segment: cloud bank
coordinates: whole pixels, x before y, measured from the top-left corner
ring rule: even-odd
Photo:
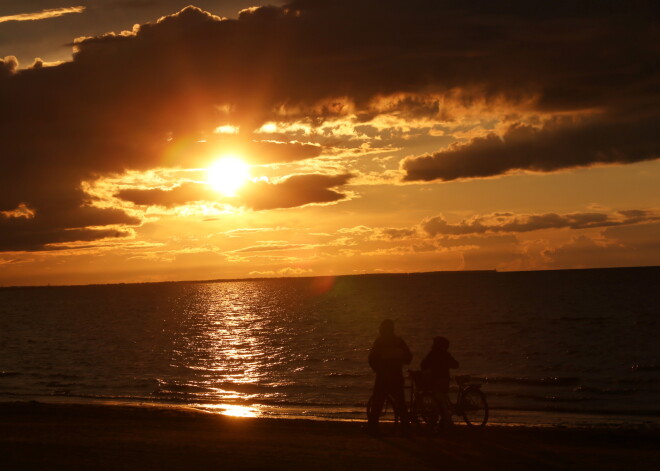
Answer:
[[[256,181],[247,183],[237,192],[237,196],[225,200],[235,206],[240,206],[255,210],[264,210],[286,208],[315,204],[332,203],[346,198],[346,195],[334,189],[345,184],[351,179],[349,174],[339,175],[322,175],[308,174],[306,175],[294,175],[277,182]],[[202,201],[211,202],[220,200],[218,193],[205,184],[189,183],[167,190],[161,189],[142,190],[138,189],[128,189],[119,191],[116,196],[137,205],[150,206],[161,206],[169,208]]]
[[[33,218],[0,218],[1,250],[34,249],[65,239],[85,239],[118,224],[125,229],[140,222],[118,210],[94,208],[94,199],[83,191],[83,183],[126,172],[201,165],[209,155],[198,142],[225,142],[213,130],[228,124],[241,129],[235,138],[256,148],[254,162],[271,164],[318,157],[322,149],[295,143],[259,143],[253,132],[267,121],[305,120],[313,126],[350,112],[364,121],[386,111],[451,118],[450,108],[458,102],[465,109],[477,102],[506,102],[508,129],[402,162],[406,181],[448,180],[499,175],[515,170],[547,171],[605,163],[626,163],[658,157],[660,86],[657,65],[659,36],[655,1],[531,3],[517,0],[502,4],[485,1],[302,0],[285,6],[246,9],[237,20],[225,20],[193,6],[130,31],[74,40],[74,61],[54,66],[20,70],[14,57],[0,61],[0,211],[14,211],[23,204],[36,212]],[[342,200],[343,195],[333,189],[347,180],[332,174],[291,178],[279,185],[257,184],[243,202],[251,209],[269,209]],[[514,114],[520,103],[546,117],[535,123],[517,121]],[[400,100],[385,111],[382,97],[431,95],[454,100]],[[188,199],[180,192],[153,198]]]
[[[426,219],[420,224],[422,230],[430,236],[434,237],[440,235],[452,235],[456,236],[472,234],[499,233],[520,233],[548,229],[582,229],[630,225],[645,222],[655,221],[660,218],[652,211],[638,210],[626,210],[618,212],[614,215],[605,213],[580,213],[558,214],[554,213],[534,214],[497,213],[465,219],[457,223],[448,223],[442,215]]]

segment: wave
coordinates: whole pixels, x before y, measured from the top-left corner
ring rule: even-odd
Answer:
[[[624,379],[620,379],[616,380],[617,383],[624,384],[640,384],[649,385],[654,384],[660,382],[660,380],[656,378],[622,378]]]
[[[326,375],[325,376],[325,377],[329,377],[350,378],[359,378],[369,376],[365,374],[353,373],[338,373],[334,372]]]
[[[639,371],[649,372],[652,371],[660,371],[660,365],[655,364],[649,365],[644,365],[636,364],[632,366],[632,370]]]
[[[22,374],[18,372],[8,371],[0,371],[0,378],[7,377],[12,377],[21,375]]]
[[[536,401],[542,402],[559,403],[572,403],[587,402],[595,399],[591,397],[571,397],[549,396],[538,395],[528,394],[513,394],[509,396],[519,399],[530,399]]]
[[[563,316],[559,318],[560,321],[573,322],[594,322],[601,323],[607,321],[608,319],[604,317],[595,317],[575,316]]]
[[[86,394],[55,394],[50,397],[66,397],[70,400],[113,402],[119,402],[130,405],[158,404],[167,405],[167,404],[196,407],[205,404],[235,404],[239,405],[274,407],[274,410],[263,410],[264,415],[275,415],[283,417],[297,415],[305,415],[321,417],[338,417],[343,415],[358,416],[363,415],[366,401],[346,403],[339,401],[310,401],[272,398],[264,398],[257,401],[237,398],[227,399],[203,397],[164,397],[120,395]],[[491,405],[491,409],[493,418],[508,411],[517,411],[547,413],[587,414],[607,416],[619,416],[652,417],[656,421],[660,416],[660,409],[649,408],[633,410],[613,407],[591,407],[582,405],[573,407],[568,404],[550,404],[546,403],[535,405],[531,404],[519,405]],[[42,395],[11,393],[3,393],[2,396],[28,399],[33,400],[44,400],[50,396]]]
[[[78,375],[66,374],[49,374],[44,376],[55,379],[68,380],[78,380],[84,378]]]
[[[488,383],[505,383],[526,385],[539,386],[566,386],[579,384],[581,380],[577,377],[550,377],[536,378],[518,377],[496,376],[488,376],[481,378],[476,377],[473,379],[481,380]]]
[[[639,392],[639,390],[630,388],[620,389],[605,388],[601,388],[590,386],[579,386],[573,390],[576,392],[585,392],[597,394],[602,395],[628,395],[633,394]]]
[[[584,407],[576,408],[548,405],[539,407],[521,406],[512,406],[490,407],[490,411],[516,411],[539,412],[571,413],[574,414],[590,414],[611,416],[616,415],[637,416],[660,417],[660,409],[639,409],[635,410],[608,408],[594,408]]]

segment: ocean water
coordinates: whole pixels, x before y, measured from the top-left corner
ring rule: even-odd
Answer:
[[[365,360],[382,319],[390,317],[415,355],[410,368],[418,368],[435,335],[446,335],[460,366],[456,373],[473,375],[488,396],[492,423],[585,423],[660,424],[659,268],[645,268],[505,273],[489,272],[460,272],[395,275],[376,275],[213,282],[195,282],[0,289],[0,400],[100,401],[186,405],[233,415],[362,419],[374,377]]]

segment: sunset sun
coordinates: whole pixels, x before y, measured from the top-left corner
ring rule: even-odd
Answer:
[[[213,188],[226,196],[235,196],[239,188],[245,184],[250,177],[249,167],[244,161],[237,157],[233,156],[225,156],[221,158],[209,167],[207,173],[208,182]]]

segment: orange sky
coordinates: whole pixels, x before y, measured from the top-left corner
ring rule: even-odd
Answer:
[[[48,1],[34,11],[0,10],[0,28],[10,24],[14,40],[0,45],[0,136],[3,146],[0,163],[0,285],[68,284],[475,269],[515,270],[660,265],[660,164],[658,158],[658,74],[645,65],[657,58],[657,28],[640,11],[622,21],[617,10],[583,11],[569,6],[532,14],[515,1],[501,11],[485,11],[481,2],[435,4],[407,2],[310,2],[232,12],[218,2],[203,2],[207,11],[167,1],[150,11],[126,7],[114,13],[114,22],[95,22],[105,3],[50,13]],[[45,40],[67,34],[75,43],[72,50]],[[22,25],[41,32],[44,42],[28,40]],[[218,164],[230,156],[234,166]],[[248,5],[230,1],[237,10]]]

